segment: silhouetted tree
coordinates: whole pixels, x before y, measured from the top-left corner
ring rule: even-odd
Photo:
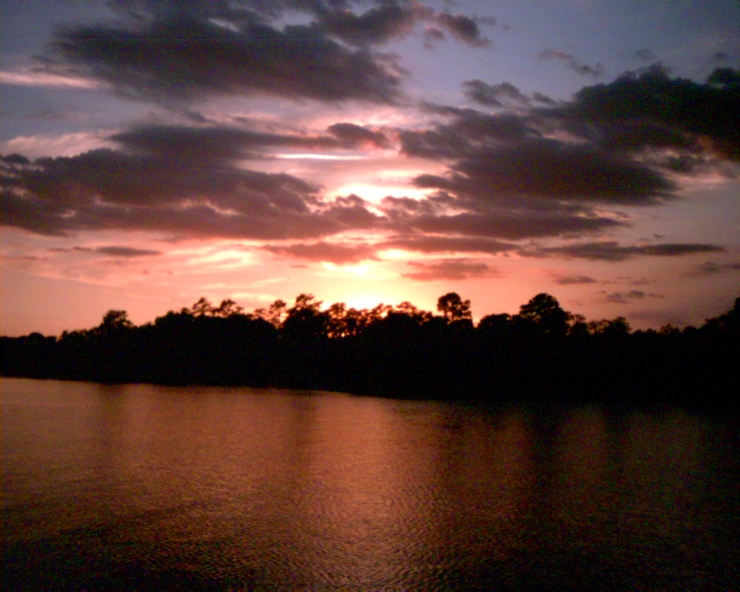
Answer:
[[[312,294],[301,294],[296,298],[294,306],[287,311],[287,316],[281,325],[280,330],[284,338],[297,344],[302,343],[306,345],[313,344],[318,339],[329,337],[329,315],[320,311],[321,301],[316,301]]]
[[[500,314],[493,314],[484,316],[478,323],[478,329],[487,334],[501,334],[507,331],[510,327],[512,316],[506,313],[502,313]]]
[[[256,309],[252,314],[253,317],[263,319],[270,323],[275,327],[279,327],[287,314],[287,303],[279,298],[271,304],[267,310],[263,308]]]
[[[99,326],[88,330],[65,332],[57,339],[36,334],[16,338],[0,337],[0,367],[4,375],[102,381],[183,384],[234,384],[325,389],[401,396],[556,398],[576,396],[638,401],[668,400],[677,403],[711,403],[739,409],[740,375],[740,299],[725,313],[709,320],[699,329],[688,327],[682,331],[671,326],[632,333],[625,317],[588,322],[583,317],[565,312],[553,296],[542,293],[520,307],[520,315],[496,314],[483,317],[474,330],[470,316],[470,303],[452,291],[438,300],[440,316],[419,309],[409,302],[358,310],[337,302],[324,310],[312,294],[300,294],[291,309],[281,300],[247,315],[231,298],[214,307],[205,297],[178,312],[171,311],[148,324],[136,328],[123,310],[108,310]]]
[[[211,303],[205,297],[201,297],[192,307],[189,312],[194,316],[200,317],[213,315],[215,309]]]
[[[579,314],[571,314],[568,323],[568,328],[567,335],[572,338],[585,338],[589,336],[589,325],[583,315]]]
[[[669,323],[661,326],[658,333],[665,336],[675,336],[680,334],[681,330],[673,325]]]
[[[463,300],[456,292],[451,292],[439,297],[437,304],[437,310],[450,322],[472,319],[471,306],[470,300]]]
[[[243,307],[237,305],[236,302],[230,299],[224,299],[218,307],[213,310],[213,315],[217,317],[223,318],[227,318],[236,315],[242,315],[244,310]]]
[[[630,332],[630,326],[626,319],[620,316],[610,320],[604,319],[597,321],[592,321],[587,324],[588,330],[591,335],[616,336],[627,336]]]
[[[133,326],[132,322],[129,320],[127,311],[122,310],[110,310],[104,315],[100,325],[94,329],[94,333],[98,336],[107,339],[111,338],[115,336],[119,336],[124,332],[130,330]]]
[[[532,298],[529,302],[521,306],[519,316],[526,320],[531,321],[544,332],[551,335],[560,337],[565,336],[568,330],[568,322],[571,314],[561,308],[556,298],[546,293],[540,293]]]
[[[705,321],[705,329],[728,333],[740,334],[740,298],[737,298],[732,309],[717,317]]]

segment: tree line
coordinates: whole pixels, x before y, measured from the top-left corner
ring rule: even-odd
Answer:
[[[216,305],[201,297],[192,307],[169,312],[150,323],[135,327],[124,310],[109,310],[98,326],[88,330],[66,331],[57,338],[34,333],[23,337],[2,337],[2,374],[8,376],[111,382],[140,382],[177,385],[223,385],[268,386],[422,398],[509,399],[580,399],[687,404],[718,404],[738,408],[740,345],[740,297],[725,314],[708,320],[700,327],[650,329],[633,331],[624,317],[592,321],[563,309],[553,295],[540,293],[521,306],[518,314],[490,314],[473,324],[470,301],[451,291],[437,299],[437,315],[406,302],[393,306],[381,304],[371,309],[356,309],[339,302],[325,308],[310,294],[299,294],[292,306],[278,299],[268,307],[247,312],[229,298]]]

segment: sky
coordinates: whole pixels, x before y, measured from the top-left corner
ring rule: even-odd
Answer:
[[[136,325],[207,298],[215,303],[230,298],[249,311],[308,292],[325,302],[364,308],[407,301],[434,312],[438,296],[454,291],[472,302],[473,317],[515,312],[536,293],[552,293],[564,308],[593,320],[625,316],[633,328],[698,325],[730,308],[740,293],[740,1],[616,0],[361,1],[345,0],[6,0],[0,4],[0,140],[3,207],[1,252],[0,334],[48,334],[95,327],[109,309],[125,310]]]

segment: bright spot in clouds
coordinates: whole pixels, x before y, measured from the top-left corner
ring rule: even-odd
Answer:
[[[27,86],[92,89],[102,86],[93,80],[82,78],[70,77],[40,72],[14,72],[0,71],[0,84]]]
[[[358,155],[338,155],[316,154],[278,154],[276,158],[286,159],[331,160],[363,160],[365,157]]]

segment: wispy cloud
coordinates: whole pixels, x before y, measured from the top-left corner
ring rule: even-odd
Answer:
[[[579,275],[577,276],[556,276],[554,279],[555,283],[562,285],[587,284],[590,283],[594,283],[598,281],[588,276]]]
[[[537,57],[541,60],[554,59],[563,61],[569,69],[579,74],[596,78],[601,77],[605,72],[605,68],[600,62],[593,65],[584,64],[572,54],[559,50],[548,49],[540,52]]]
[[[95,252],[105,255],[115,257],[133,258],[140,257],[148,257],[162,254],[160,251],[135,248],[124,246],[105,246],[96,248]]]
[[[68,76],[47,72],[30,70],[30,71],[13,72],[9,71],[0,71],[0,84],[6,84],[10,85],[67,88],[90,89],[102,87],[101,83],[92,78],[88,78]]]
[[[720,246],[708,244],[671,244],[622,246],[613,241],[582,243],[556,247],[546,247],[521,251],[520,254],[527,256],[540,257],[555,257],[578,258],[607,261],[622,261],[640,256],[674,257],[702,253],[724,251]]]
[[[697,277],[710,276],[727,273],[740,272],[740,262],[729,262],[723,263],[707,262],[699,266],[688,272],[687,275]]]
[[[638,290],[632,290],[625,292],[615,292],[611,293],[603,292],[599,292],[603,295],[603,299],[607,302],[621,304],[627,303],[631,300],[660,299],[666,297],[662,295],[654,293],[648,293]]]
[[[485,263],[472,261],[467,259],[451,259],[425,263],[409,261],[408,265],[414,268],[415,271],[402,274],[402,277],[419,281],[436,281],[441,280],[456,281],[460,281],[472,278],[489,277],[498,277],[499,273],[496,269],[492,269]]]

